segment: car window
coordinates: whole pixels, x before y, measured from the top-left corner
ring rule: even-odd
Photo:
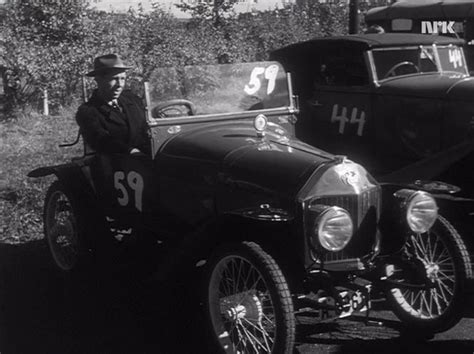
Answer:
[[[380,80],[385,78],[412,74],[419,73],[434,72],[438,71],[436,64],[435,55],[432,48],[427,47],[425,48],[393,48],[373,51],[373,55],[377,78]]]
[[[315,63],[316,69],[314,77],[314,82],[316,85],[329,86],[363,86],[369,84],[369,75],[362,51],[351,48],[340,48],[331,48],[325,51],[319,58],[319,62]]]
[[[403,48],[386,48],[373,50],[372,54],[374,63],[376,76],[379,81],[387,78],[420,73],[441,72],[455,72],[463,74],[468,74],[463,54],[462,49],[456,46],[439,47],[431,46],[419,46],[421,47]]]
[[[455,46],[449,46],[447,47],[438,47],[438,53],[439,57],[440,65],[443,71],[463,73],[461,74],[467,74],[468,70],[464,59],[462,51],[459,47]]]

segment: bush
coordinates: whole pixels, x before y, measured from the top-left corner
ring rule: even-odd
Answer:
[[[346,33],[348,10],[346,5],[332,5],[307,2],[282,9],[236,15],[232,10],[233,2],[218,2],[218,9],[204,2],[198,7],[188,7],[194,18],[188,22],[179,21],[158,7],[148,14],[138,10],[123,14],[92,11],[84,1],[51,2],[30,2],[21,0],[7,3],[5,19],[1,29],[9,41],[4,44],[3,61],[12,74],[16,86],[7,92],[11,107],[30,105],[34,108],[40,107],[43,90],[48,90],[52,112],[56,112],[63,106],[69,106],[80,99],[82,92],[81,76],[90,69],[94,57],[105,53],[116,52],[135,67],[129,74],[133,88],[146,80],[155,68],[163,66],[177,66],[213,63],[266,60],[270,51],[284,45],[303,40],[319,35],[325,36]],[[92,87],[91,80],[86,86]]]
[[[157,67],[175,67],[177,74],[180,67],[187,65],[267,60],[270,51],[284,45],[321,35],[325,36],[346,33],[347,9],[341,6],[312,3],[269,11],[235,15],[230,7],[220,9],[218,21],[207,11],[205,16],[196,16],[189,22],[180,22],[157,7],[150,14],[140,11],[120,14],[91,11],[82,1],[50,2],[30,2],[19,0],[6,4],[6,16],[1,29],[9,41],[4,43],[2,59],[8,69],[4,74],[8,79],[7,101],[12,103],[9,108],[18,115],[15,122],[4,120],[0,132],[0,211],[0,241],[17,242],[42,237],[42,224],[40,218],[45,189],[51,181],[47,179],[29,179],[25,177],[29,170],[39,166],[61,163],[80,153],[80,147],[60,149],[56,146],[64,140],[71,141],[75,139],[78,130],[73,118],[82,93],[82,75],[90,70],[94,56],[116,51],[135,68],[129,72],[129,84],[136,90],[140,90],[143,81],[157,78]],[[40,107],[43,88],[48,90],[54,116],[46,117],[33,112]],[[86,87],[91,90],[93,81],[87,80]]]

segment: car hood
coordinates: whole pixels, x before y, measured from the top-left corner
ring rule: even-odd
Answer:
[[[379,94],[407,96],[426,98],[437,98],[441,99],[449,97],[455,97],[468,96],[468,90],[472,99],[474,92],[474,78],[464,78],[456,74],[451,75],[445,74],[426,74],[424,75],[416,75],[394,78],[381,83],[377,90]]]
[[[160,159],[169,161],[171,159],[177,164],[190,160],[201,165],[211,166],[212,169],[229,183],[238,183],[284,195],[295,195],[316,168],[324,164],[334,162],[334,156],[323,151],[314,148],[298,140],[291,139],[279,125],[270,125],[263,138],[258,137],[251,122],[233,122],[207,125],[180,134],[168,140],[163,146],[159,153]]]

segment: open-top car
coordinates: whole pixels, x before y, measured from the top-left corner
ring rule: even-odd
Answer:
[[[393,310],[407,325],[425,333],[440,332],[453,326],[461,319],[466,281],[473,277],[464,244],[452,226],[438,214],[435,200],[429,193],[407,188],[383,189],[364,168],[342,156],[336,156],[310,146],[294,138],[295,104],[289,76],[278,62],[156,69],[144,91],[150,114],[149,120],[152,156],[95,153],[86,148],[86,154],[62,165],[42,167],[30,172],[29,176],[38,177],[54,174],[58,179],[47,192],[44,210],[45,237],[56,265],[60,270],[73,271],[93,253],[99,241],[107,238],[119,243],[138,234],[145,236],[180,262],[193,265],[205,282],[203,298],[205,316],[216,350],[237,353],[291,353],[295,335],[295,315],[312,310],[322,320],[370,310],[372,295],[384,292]]]

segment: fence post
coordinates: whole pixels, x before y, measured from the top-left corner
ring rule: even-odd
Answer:
[[[44,89],[43,92],[43,114],[47,116],[49,115],[49,109],[48,94],[47,89]]]
[[[359,0],[350,0],[349,5],[349,34],[357,34],[359,31],[360,20],[359,15]]]

